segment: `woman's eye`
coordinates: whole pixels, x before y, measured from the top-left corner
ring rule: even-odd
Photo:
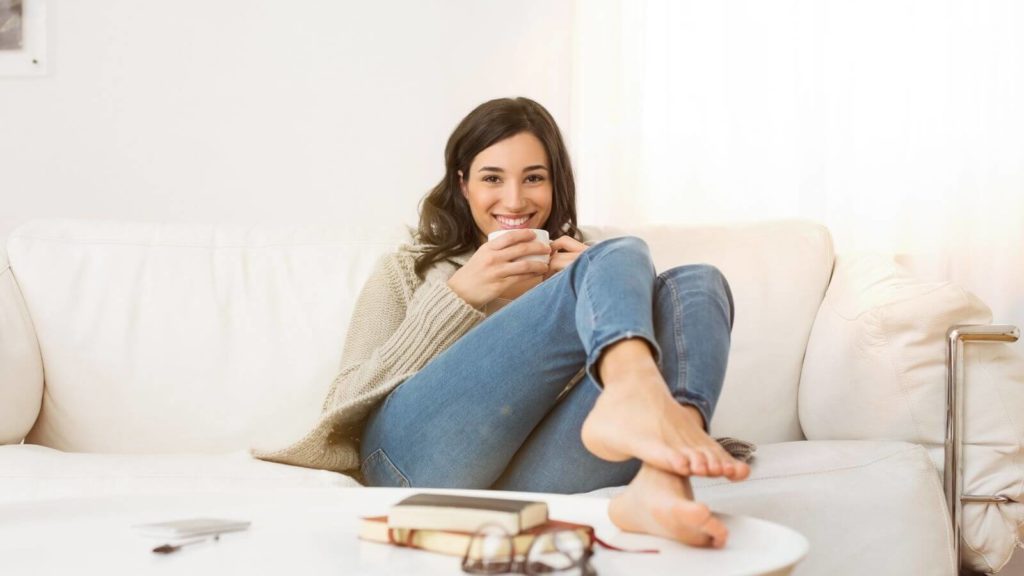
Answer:
[[[535,182],[540,182],[544,180],[544,177],[539,175],[531,175],[526,179],[530,182],[537,183]]]
[[[498,178],[497,176],[484,176],[483,181],[491,183],[496,182],[497,182]]]

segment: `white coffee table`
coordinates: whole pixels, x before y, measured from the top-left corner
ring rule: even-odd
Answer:
[[[461,574],[459,558],[357,540],[358,517],[385,514],[391,504],[416,491],[403,489],[333,489],[184,493],[77,499],[46,500],[0,506],[0,574],[349,574]],[[754,574],[787,575],[808,551],[808,541],[797,532],[774,523],[741,516],[722,515],[731,533],[725,550],[696,549],[653,537],[619,532],[606,517],[607,500],[577,496],[543,495],[550,505],[551,517],[592,524],[601,538],[625,548],[658,548],[659,554],[629,554],[597,548],[592,562],[600,575],[689,574],[750,575]],[[219,541],[189,546],[169,555],[153,554],[150,549],[163,542],[137,535],[131,525],[197,516],[209,516],[251,520],[249,531],[223,535]],[[487,492],[487,496],[534,497],[540,495]],[[473,491],[450,491],[469,495]]]

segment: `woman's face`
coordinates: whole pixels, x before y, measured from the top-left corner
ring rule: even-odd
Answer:
[[[481,242],[485,242],[488,234],[501,229],[543,228],[551,214],[552,192],[550,168],[545,147],[539,139],[530,132],[523,132],[498,142],[481,151],[472,161],[468,174],[459,173],[462,191],[468,202],[476,225],[482,235]]]

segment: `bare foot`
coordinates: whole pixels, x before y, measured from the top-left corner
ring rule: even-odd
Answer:
[[[609,503],[609,516],[613,523],[624,531],[645,533],[675,540],[693,546],[723,548],[729,532],[724,524],[714,516],[706,505],[693,501],[692,491],[688,478],[680,477],[645,464],[624,491]]]
[[[702,417],[695,407],[680,404],[672,397],[646,343],[627,340],[610,349],[600,367],[604,389],[583,425],[581,435],[583,443],[589,451],[600,458],[611,461],[623,461],[634,457],[663,470],[683,476],[723,476],[733,481],[745,479],[750,471],[748,464],[736,460],[704,431]],[[617,366],[608,365],[617,360],[610,354],[623,344],[636,344],[642,347],[641,353],[628,358],[628,362],[619,360]],[[635,348],[618,348],[625,352],[635,352],[640,349]]]

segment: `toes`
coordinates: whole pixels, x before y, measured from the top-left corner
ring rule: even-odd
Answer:
[[[715,453],[718,457],[722,467],[722,475],[730,479],[736,479],[738,461],[736,460],[716,442],[715,449]]]
[[[732,479],[736,474],[735,462],[731,459],[724,459],[721,461],[722,469],[722,475],[728,478]]]
[[[688,448],[682,451],[688,455],[692,472],[695,475],[708,476],[708,468],[707,459],[704,454],[697,450]]]
[[[701,527],[710,517],[710,511],[702,504],[691,502],[687,502],[653,510],[652,515],[657,523],[662,527],[663,535],[688,545],[696,547],[708,547],[714,544],[714,536],[703,531]]]
[[[665,472],[682,476],[687,476],[693,473],[692,468],[691,460],[688,454],[661,444],[649,443],[641,450],[637,450],[638,457],[641,461]]]
[[[704,504],[692,502],[674,504],[670,509],[656,512],[657,519],[670,533],[673,538],[686,544],[697,547],[711,547],[720,548],[724,546],[728,537],[728,531],[723,522],[712,514],[709,508]]]
[[[708,535],[711,541],[711,546],[718,548],[724,547],[728,537],[728,529],[722,521],[716,517],[711,516],[708,521],[703,524],[700,529],[704,534]]]
[[[671,467],[669,469],[682,476],[688,476],[692,474],[692,471],[690,467],[690,461],[687,455],[672,449],[669,459]]]
[[[741,480],[745,479],[749,476],[750,472],[750,466],[746,463],[737,461],[735,464],[736,472],[731,478],[734,480]]]
[[[714,450],[714,454],[718,457],[722,470],[722,475],[734,481],[742,480],[749,476],[750,470],[749,465],[735,458],[720,445],[716,443]]]
[[[681,523],[680,528],[684,528],[688,531],[703,538],[705,544],[719,548],[725,545],[728,535],[728,531],[724,523],[717,517],[710,510],[705,504],[693,502],[684,503],[677,503],[674,507],[674,513]]]
[[[706,460],[708,473],[709,476],[719,476],[723,475],[723,467],[720,456],[715,451],[713,448],[702,448],[699,450]]]
[[[750,470],[749,465],[744,462],[732,458],[731,455],[726,455],[728,464],[727,469],[723,474],[732,481],[739,481],[745,479],[749,476]]]

